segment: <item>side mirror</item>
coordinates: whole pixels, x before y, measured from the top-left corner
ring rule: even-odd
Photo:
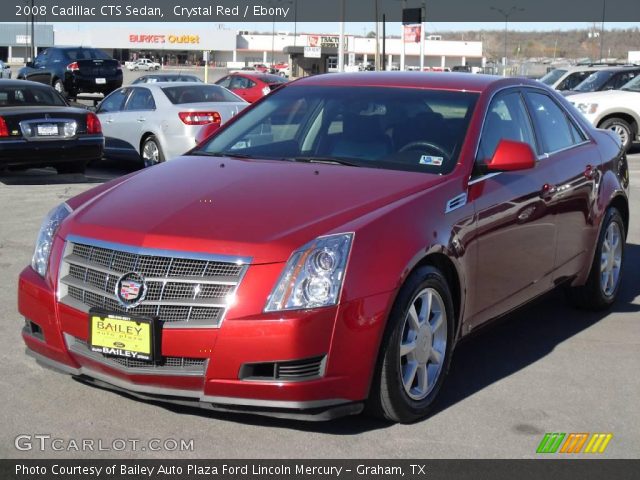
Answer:
[[[534,168],[537,160],[536,155],[528,143],[502,139],[498,144],[494,154],[490,161],[486,166],[487,170],[492,172],[505,171],[516,171]]]

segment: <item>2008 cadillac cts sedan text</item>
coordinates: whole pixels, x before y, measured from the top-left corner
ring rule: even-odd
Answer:
[[[227,411],[244,411],[322,419],[368,410],[392,421],[409,422],[427,415],[444,381],[457,340],[478,327],[557,286],[566,289],[568,298],[582,308],[601,309],[612,305],[619,289],[629,217],[627,159],[613,133],[594,129],[565,99],[541,84],[526,80],[459,74],[415,73],[333,74],[306,78],[284,86],[244,111],[186,156],[96,187],[51,210],[41,227],[32,264],[20,275],[19,310],[27,321],[22,333],[30,354],[39,361],[90,382],[145,398],[174,401]]]

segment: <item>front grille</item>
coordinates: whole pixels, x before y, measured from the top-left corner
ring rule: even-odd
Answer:
[[[229,301],[233,296],[249,263],[248,259],[209,256],[178,252],[161,252],[150,249],[136,249],[122,245],[103,246],[90,240],[71,237],[66,245],[60,271],[59,294],[60,302],[85,311],[95,307],[118,313],[157,317],[164,323],[164,328],[219,327],[224,317]],[[145,277],[146,293],[144,300],[136,307],[126,307],[119,302],[116,295],[116,286],[121,276],[130,272],[135,272]]]
[[[79,339],[68,334],[65,334],[65,340],[68,348],[74,353],[112,367],[124,369],[132,373],[138,370],[145,374],[171,374],[194,375],[204,375],[206,368],[207,360],[202,358],[180,357],[163,357],[159,363],[152,363],[129,358],[109,356],[98,352],[93,352],[85,341]]]

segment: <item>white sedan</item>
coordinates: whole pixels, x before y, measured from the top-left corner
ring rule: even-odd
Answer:
[[[99,105],[96,112],[101,122],[105,140],[105,157],[142,160],[147,167],[180,156],[196,146],[196,136],[205,125],[210,132],[215,125],[220,126],[249,105],[246,101],[228,90],[217,85],[197,84],[190,82],[160,82],[151,84],[143,84],[121,88],[108,95]]]
[[[637,76],[617,90],[613,90],[594,92],[573,95],[567,98],[595,127],[609,129],[617,133],[621,140],[623,146],[627,151],[635,141],[640,141],[640,76]]]
[[[160,64],[149,59],[144,58],[128,64],[127,67],[130,71],[139,70],[149,71],[150,70],[159,70],[161,66]]]

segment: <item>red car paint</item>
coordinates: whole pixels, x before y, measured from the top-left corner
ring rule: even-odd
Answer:
[[[229,89],[250,103],[255,102],[268,94],[277,87],[286,82],[281,76],[267,73],[233,73],[218,80],[216,84]]]
[[[604,211],[614,202],[625,212],[627,194],[626,159],[609,133],[593,129],[563,98],[536,82],[476,75],[452,74],[372,74],[318,75],[284,86],[282,90],[337,86],[383,86],[391,97],[397,88],[479,92],[455,168],[446,175],[277,161],[189,156],[121,178],[75,197],[67,203],[74,211],[58,230],[44,279],[28,266],[19,277],[19,312],[42,331],[41,337],[25,328],[22,339],[37,358],[75,375],[82,374],[145,396],[177,395],[218,408],[286,409],[292,412],[308,412],[360,403],[368,397],[386,321],[399,289],[412,270],[426,261],[450,265],[457,318],[456,340],[482,324],[525,303],[566,279],[578,286],[587,279]],[[208,359],[204,376],[156,375],[125,371],[71,352],[64,334],[86,341],[88,334],[87,313],[57,301],[61,258],[67,239],[81,237],[138,248],[249,257],[251,262],[220,328],[162,330],[162,356]],[[569,111],[588,138],[578,146],[558,152],[528,170],[473,177],[473,164],[492,96],[509,88],[542,90]],[[330,307],[265,313],[265,303],[292,252],[320,235],[354,231],[354,238],[339,304]],[[240,377],[244,364],[305,359],[325,355],[326,359],[323,376],[305,381],[244,380]],[[247,115],[251,107],[220,128],[216,136]],[[462,194],[466,200],[457,208],[448,208]],[[338,415],[360,410],[339,410]]]

